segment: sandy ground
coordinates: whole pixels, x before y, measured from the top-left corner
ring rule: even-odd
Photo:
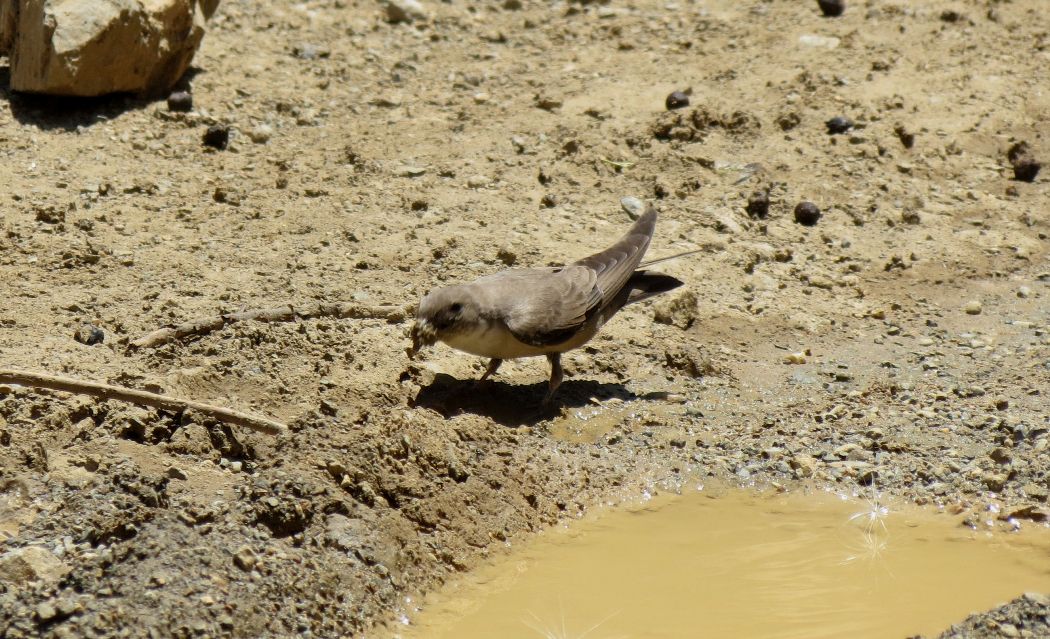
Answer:
[[[597,506],[705,476],[791,488],[800,482],[871,491],[941,508],[963,526],[1008,530],[1042,525],[1050,515],[1049,168],[1031,182],[1015,180],[1007,150],[1024,140],[1036,158],[1050,158],[1050,54],[1044,0],[850,3],[842,18],[823,18],[813,1],[427,3],[429,20],[389,25],[379,4],[341,0],[299,3],[224,1],[188,77],[195,111],[174,113],[164,103],[124,97],[73,103],[3,93],[0,114],[0,365],[139,388],[267,415],[291,426],[276,439],[186,411],[178,414],[71,395],[0,385],[0,549],[17,553],[38,545],[55,557],[34,565],[50,578],[0,580],[0,633],[9,637],[212,636],[388,636],[409,595],[424,593],[531,533]],[[128,343],[159,327],[246,309],[324,303],[411,306],[430,288],[516,265],[560,264],[603,248],[630,224],[618,201],[627,194],[653,202],[662,213],[650,256],[702,250],[660,267],[689,283],[663,300],[627,308],[587,347],[565,357],[568,378],[552,411],[539,409],[548,370],[543,359],[510,362],[477,392],[465,381],[482,373],[482,360],[439,347],[410,363],[406,321],[360,318],[234,324],[200,337],[137,350]],[[1050,606],[1036,596],[976,619],[956,636],[1036,636]],[[205,129],[220,122],[233,128],[225,151],[203,146]],[[796,224],[791,211],[806,199],[824,213],[815,227]],[[105,342],[89,346],[73,340],[84,322],[103,329]],[[690,107],[667,112],[664,99],[673,90],[691,90]],[[768,217],[748,216],[748,199],[768,190]],[[831,136],[825,122],[838,115],[852,120],[852,129]]]

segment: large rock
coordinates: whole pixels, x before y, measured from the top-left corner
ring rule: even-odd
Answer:
[[[56,582],[69,572],[70,568],[49,550],[36,546],[31,546],[16,549],[0,555],[0,582],[18,585],[35,581]]]
[[[0,0],[0,6],[9,2],[18,3],[17,30],[11,50],[11,88],[18,91],[75,96],[94,96],[117,92],[158,94],[171,88],[187,69],[204,34],[204,22],[217,8],[218,0]]]

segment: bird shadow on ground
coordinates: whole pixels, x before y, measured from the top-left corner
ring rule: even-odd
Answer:
[[[559,388],[550,405],[544,407],[543,400],[548,389],[548,382],[520,385],[494,380],[479,383],[474,380],[462,380],[439,372],[430,384],[421,388],[412,402],[411,406],[432,409],[446,417],[467,413],[485,417],[507,427],[533,426],[542,421],[557,417],[562,408],[577,408],[592,404],[593,398],[602,401],[613,398],[625,400],[635,399],[637,396],[620,383],[603,383],[591,380],[566,380]]]
[[[11,70],[9,66],[0,66],[0,102],[6,102],[13,117],[21,124],[34,126],[46,131],[59,130],[72,132],[114,119],[127,112],[146,108],[169,93],[164,91],[163,96],[144,96],[127,93],[118,93],[95,97],[81,97],[42,95],[16,92],[10,88]],[[187,90],[193,77],[199,72],[192,66],[172,90]]]

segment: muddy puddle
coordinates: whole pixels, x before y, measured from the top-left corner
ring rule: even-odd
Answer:
[[[868,638],[901,638],[918,634],[935,635],[972,612],[982,610],[1028,591],[1050,592],[1050,531],[1030,527],[1014,534],[974,531],[960,526],[957,517],[906,506],[886,505],[875,499],[845,498],[828,492],[761,493],[711,488],[680,496],[658,497],[636,507],[616,509],[550,532],[469,575],[428,600],[411,603],[394,636],[406,639],[666,638],[721,637],[774,639],[835,637]]]

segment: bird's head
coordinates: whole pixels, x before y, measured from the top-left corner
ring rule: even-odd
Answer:
[[[453,334],[468,331],[480,321],[480,309],[466,287],[458,285],[437,289],[428,293],[419,304],[414,325],[411,330],[412,344],[410,355],[414,356],[422,347],[431,345]]]

